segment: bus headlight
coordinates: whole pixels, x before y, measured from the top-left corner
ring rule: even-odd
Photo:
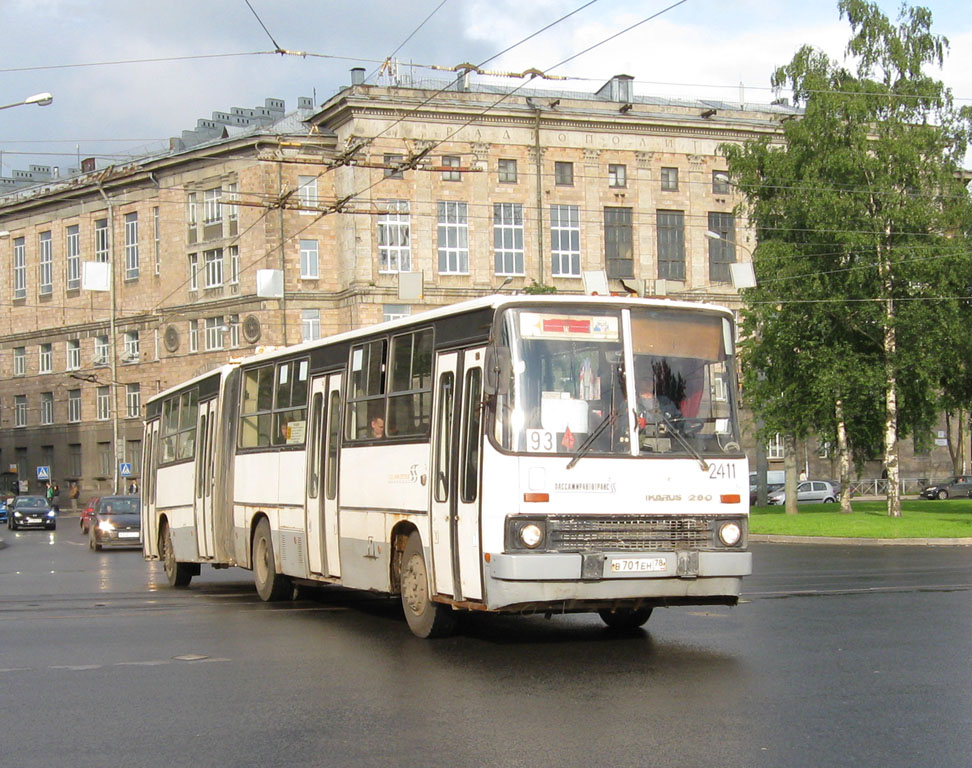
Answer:
[[[742,535],[742,531],[740,525],[736,522],[726,522],[721,525],[718,530],[718,536],[723,545],[730,547],[734,546],[739,543]]]
[[[522,544],[529,549],[535,549],[543,542],[543,532],[540,526],[535,523],[528,523],[520,528],[519,533],[519,537]]]

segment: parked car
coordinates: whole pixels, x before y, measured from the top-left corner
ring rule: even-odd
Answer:
[[[0,523],[7,522],[8,518],[8,512],[7,503],[6,499],[0,499]]]
[[[767,499],[773,493],[782,488],[783,488],[783,483],[767,483]],[[756,504],[757,496],[757,486],[750,486],[750,504],[751,506]]]
[[[44,528],[50,530],[56,529],[56,512],[49,505],[45,496],[31,496],[18,496],[8,511],[8,528],[15,530],[31,527]]]
[[[929,485],[921,491],[919,495],[922,498],[933,499],[947,499],[951,497],[969,497],[972,492],[972,475],[960,475],[958,476],[953,476],[941,482]]]
[[[837,485],[829,481],[807,480],[797,483],[797,504],[814,503],[836,503],[840,497],[840,491]],[[780,505],[785,503],[785,488],[780,488],[768,496],[769,504]]]
[[[136,496],[104,496],[99,499],[90,521],[89,532],[89,547],[94,550],[100,550],[104,546],[141,546],[141,519],[140,498]]]
[[[88,534],[90,521],[100,497],[93,497],[81,512],[79,522],[81,530],[84,534]]]

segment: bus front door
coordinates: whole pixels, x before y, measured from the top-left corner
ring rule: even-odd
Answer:
[[[480,570],[479,511],[479,478],[481,434],[482,370],[483,349],[439,354],[437,362],[433,446],[433,481],[431,511],[431,542],[435,592],[459,600],[482,600],[482,586]]]
[[[156,523],[156,489],[157,457],[160,426],[161,422],[157,419],[147,424],[143,441],[144,447],[142,472],[141,505],[141,527],[143,539],[143,551],[146,557],[159,557],[157,537],[152,533],[157,530]]]
[[[341,373],[315,378],[311,386],[311,403],[308,439],[306,445],[306,492],[305,523],[307,535],[308,562],[311,573],[326,576],[340,576],[340,567],[338,549],[337,488],[338,441],[340,436]]]
[[[213,399],[199,404],[197,419],[197,432],[195,466],[194,517],[197,549],[199,558],[206,559],[215,557],[213,506],[214,466],[214,440],[216,432],[217,400]]]

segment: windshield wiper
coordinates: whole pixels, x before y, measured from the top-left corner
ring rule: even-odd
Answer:
[[[587,454],[596,440],[610,424],[615,422],[617,415],[617,410],[611,410],[598,425],[582,443],[565,469],[570,469],[582,458]]]
[[[663,410],[659,409],[652,412],[658,414],[668,430],[669,435],[675,438],[679,444],[699,462],[700,466],[703,471],[708,471],[709,466],[704,459],[681,434]],[[637,424],[638,415],[636,411],[634,413]]]

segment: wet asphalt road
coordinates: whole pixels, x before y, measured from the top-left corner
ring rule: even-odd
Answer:
[[[0,552],[0,764],[14,768],[38,766],[654,766],[956,766],[972,766],[972,549],[960,548],[754,545],[756,568],[740,607],[657,610],[643,632],[613,635],[593,616],[541,617],[468,616],[456,638],[429,642],[411,637],[394,600],[329,587],[294,603],[267,605],[256,599],[249,572],[204,570],[188,592],[168,590],[159,566],[143,562],[138,551],[89,552],[73,518],[63,518],[57,533],[0,531],[10,546]]]

